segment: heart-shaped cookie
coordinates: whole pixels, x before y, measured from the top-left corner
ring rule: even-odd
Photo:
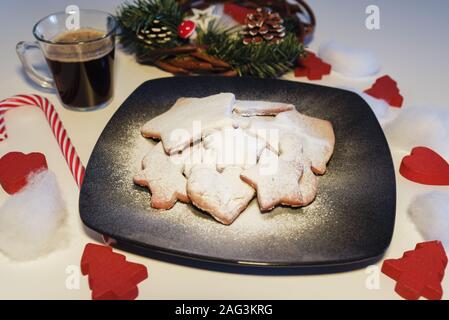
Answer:
[[[410,180],[419,183],[429,185],[449,185],[449,165],[446,160],[434,151],[426,147],[417,147],[412,150],[410,155],[403,158],[400,168],[401,175]]]
[[[238,167],[226,167],[221,174],[216,169],[206,165],[200,164],[193,167],[187,182],[187,192],[193,204],[202,210],[209,213],[218,221],[226,225],[231,224],[248,205],[255,194],[255,190],[240,179],[242,169]]]
[[[45,156],[40,153],[34,153],[26,154],[19,152],[10,152],[2,157],[0,160],[0,184],[7,193],[11,195],[16,193],[26,186],[28,177],[31,174],[48,168]]]

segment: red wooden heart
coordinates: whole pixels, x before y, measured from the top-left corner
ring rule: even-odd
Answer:
[[[30,174],[43,170],[48,168],[45,156],[40,153],[34,153],[26,154],[19,152],[10,152],[2,157],[0,160],[0,183],[5,191],[9,194],[14,194],[20,191],[27,184],[27,180]]]
[[[437,153],[430,149],[425,147],[417,147],[412,150],[411,155],[410,155],[403,158],[400,168],[401,175],[410,180],[419,183],[429,185],[449,185],[449,163]]]

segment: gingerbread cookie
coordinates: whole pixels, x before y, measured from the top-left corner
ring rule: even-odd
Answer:
[[[296,161],[289,161],[283,159],[267,149],[265,149],[261,156],[258,164],[242,172],[240,176],[242,180],[246,182],[256,189],[259,206],[261,211],[269,211],[280,204],[295,207],[303,206],[310,201],[309,189],[310,185],[309,179],[311,177],[308,173],[303,183],[303,189],[300,182],[302,178],[304,169],[303,165]],[[303,192],[307,193],[307,199],[304,197]]]
[[[193,166],[201,164],[208,167],[215,169],[217,164],[217,156],[214,150],[209,149],[205,149],[203,141],[201,141],[196,143],[192,146],[184,150],[181,154],[171,155],[172,160],[183,165],[183,172],[186,177],[189,177]]]
[[[318,180],[312,170],[311,165],[311,161],[306,159],[303,163],[303,173],[299,182],[300,191],[302,197],[301,206],[306,206],[310,204],[315,200],[317,193]]]
[[[161,139],[166,153],[170,154],[181,151],[197,140],[200,140],[203,133],[214,129],[232,125],[234,121],[232,118],[232,111],[235,101],[235,96],[231,93],[222,93],[202,98],[180,98],[176,102],[168,111],[154,118],[143,125],[141,132],[144,137],[150,138]]]
[[[259,116],[263,116],[276,115],[282,112],[293,110],[295,109],[295,105],[289,104],[276,102],[260,101],[236,100],[235,105],[233,109],[234,113],[246,117]]]
[[[273,151],[278,152],[279,148],[279,141],[281,141],[281,137],[287,134],[294,134],[299,137],[306,157],[310,159],[312,163],[312,169],[315,174],[324,174],[326,170],[326,166],[332,155],[335,142],[335,138],[332,124],[328,121],[306,116],[295,110],[281,113],[274,117],[256,117],[252,120],[248,131],[260,136],[264,132],[269,131],[278,132],[279,139],[277,145],[275,139],[274,142],[268,142]]]
[[[173,207],[178,200],[184,202],[189,202],[186,189],[186,178],[182,175],[183,165],[175,163],[165,152],[161,142],[156,145],[154,145],[144,158],[142,164],[142,170],[134,178],[134,182],[141,186],[148,187],[151,192],[151,206],[158,209],[169,209]]]
[[[303,139],[297,135],[291,132],[283,132],[279,139],[278,147],[277,151],[283,160],[290,161],[295,161],[301,163],[305,157],[304,154]]]
[[[248,205],[255,193],[254,189],[240,179],[241,168],[235,167],[226,167],[221,174],[214,169],[203,165],[195,165],[192,169],[187,182],[187,192],[193,204],[202,210],[211,214],[213,218],[222,223],[228,225],[232,223]]]
[[[154,208],[169,209],[178,201],[191,202],[198,208],[207,212],[216,220],[226,225],[231,224],[246,208],[256,193],[260,211],[269,211],[278,205],[297,207],[309,205],[316,198],[318,178],[314,174],[325,174],[326,166],[333,152],[335,141],[334,131],[330,122],[303,115],[297,111],[293,105],[274,102],[236,100],[232,93],[222,93],[203,98],[180,98],[168,111],[149,121],[141,129],[143,136],[162,140],[143,158],[142,169],[134,178],[135,183],[149,188],[152,194],[151,204]]]
[[[318,180],[311,168],[311,161],[306,156],[303,151],[303,148],[300,137],[294,134],[289,133],[282,136],[279,144],[279,148],[280,158],[287,161],[292,161],[296,163],[303,168],[303,173],[299,181],[299,185],[302,197],[302,206],[305,206],[313,202],[316,196],[317,192],[317,188]]]
[[[245,169],[256,164],[262,151],[266,147],[266,142],[256,136],[249,135],[244,129],[231,127],[218,130],[203,138],[203,143],[206,149],[213,152],[216,156],[217,170],[221,172],[226,166],[237,166]]]
[[[304,115],[296,111],[292,111],[277,115],[276,119],[278,122],[295,127],[294,132],[302,138],[304,151],[305,155],[312,161],[312,167],[317,174],[324,174],[326,170],[326,165],[330,159],[333,153],[335,142],[335,137],[332,124],[328,121]]]

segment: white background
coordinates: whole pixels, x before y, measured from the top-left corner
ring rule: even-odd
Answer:
[[[317,15],[318,25],[314,40],[309,47],[315,51],[323,41],[332,39],[351,46],[372,50],[382,60],[382,74],[389,74],[398,81],[407,106],[434,106],[449,107],[448,95],[449,81],[449,44],[447,40],[449,3],[444,0],[423,1],[415,0],[388,1],[344,0],[308,0]],[[149,269],[150,278],[139,285],[139,299],[222,299],[226,298],[241,299],[313,299],[317,298],[332,299],[395,299],[400,298],[394,291],[394,282],[381,274],[379,290],[368,290],[365,285],[367,275],[364,270],[335,274],[308,276],[289,275],[279,276],[245,275],[203,270],[127,254],[128,260],[145,264]],[[78,214],[78,190],[54,139],[41,110],[25,107],[7,113],[9,140],[0,144],[0,156],[10,151],[34,152],[39,151],[46,155],[50,169],[56,173],[69,209],[70,242],[68,247],[36,261],[25,263],[15,263],[0,255],[0,298],[90,299],[86,278],[81,278],[79,290],[67,290],[65,284],[67,265],[78,265],[85,244],[97,240],[97,236],[83,227]],[[46,96],[54,102],[61,118],[84,164],[87,164],[91,152],[98,137],[111,116],[129,94],[140,84],[146,80],[171,75],[152,67],[138,65],[132,58],[119,51],[117,57],[115,97],[111,105],[102,110],[88,113],[79,113],[62,109],[53,93],[43,91],[30,83],[24,75],[14,50],[16,43],[21,40],[32,40],[31,28],[36,21],[51,12],[64,10],[67,4],[76,4],[82,8],[94,8],[112,12],[121,1],[80,0],[76,1],[42,0],[36,1],[0,0],[0,99],[19,93],[38,93]],[[398,199],[396,225],[392,244],[386,254],[386,258],[396,258],[422,240],[407,216],[406,210],[411,198],[416,194],[435,189],[445,190],[449,189],[421,186],[410,182],[397,175]],[[369,87],[374,79],[355,81],[333,74],[318,83],[336,86],[350,86],[361,89]],[[381,31],[370,31],[365,28],[365,7],[371,4],[377,4],[381,10]],[[397,169],[404,154],[393,149],[394,162]],[[445,297],[449,296],[449,279],[444,279]],[[0,205],[7,197],[6,193],[0,190]],[[286,79],[304,80],[295,78],[290,74]]]

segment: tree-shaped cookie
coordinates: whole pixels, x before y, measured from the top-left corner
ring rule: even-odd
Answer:
[[[182,173],[184,167],[183,163],[178,163],[170,158],[165,152],[161,143],[158,144],[151,148],[151,149],[144,158],[142,164],[142,170],[134,177],[134,181],[137,185],[148,187],[151,192],[151,203],[152,207],[160,209],[169,209],[173,207],[178,200],[185,202],[189,202],[186,190],[186,179]]]
[[[184,150],[188,146],[193,142],[200,140],[203,133],[215,129],[233,125],[232,115],[232,111],[235,101],[234,93],[221,93],[202,98],[180,98],[176,102],[168,111],[152,119],[143,125],[141,132],[144,137],[150,138],[161,139],[166,153],[170,154]]]

